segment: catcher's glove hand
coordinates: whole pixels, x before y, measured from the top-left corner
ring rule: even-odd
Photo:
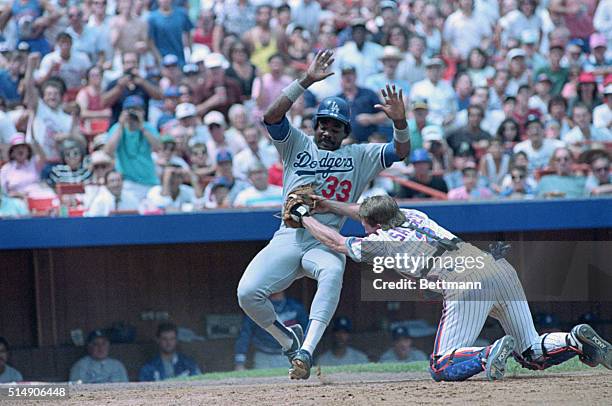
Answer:
[[[285,202],[283,213],[283,220],[288,228],[302,228],[302,217],[310,215],[310,211],[315,208],[316,202],[311,196],[315,194],[314,188],[312,184],[306,184],[298,187],[289,193]]]

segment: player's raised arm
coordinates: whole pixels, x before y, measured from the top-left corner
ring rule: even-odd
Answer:
[[[267,109],[263,116],[265,124],[275,124],[279,123],[290,109],[292,105],[304,92],[308,87],[314,83],[325,79],[334,73],[328,71],[329,67],[334,63],[333,51],[329,50],[324,50],[318,52],[308,69],[306,73],[301,79],[297,79],[288,86],[283,89],[282,93]]]
[[[382,110],[393,123],[394,131],[394,141],[395,153],[400,159],[404,159],[410,152],[410,140],[407,125],[406,115],[402,89],[397,90],[395,85],[386,84],[386,89],[380,89],[384,100],[384,104],[377,104],[373,107],[377,109]]]

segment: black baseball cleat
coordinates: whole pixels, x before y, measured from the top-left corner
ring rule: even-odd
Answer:
[[[301,347],[302,343],[303,343],[304,335],[302,327],[298,324],[295,324],[288,327],[293,335],[293,342],[290,348],[284,351],[283,350],[283,355],[287,356],[290,363],[291,363],[293,359],[296,355]]]
[[[310,376],[310,370],[312,366],[312,357],[308,351],[300,349],[294,357],[291,363],[292,365],[289,371],[289,377],[292,379],[308,379]]]
[[[504,377],[506,364],[508,357],[513,353],[515,346],[515,340],[512,336],[508,335],[496,341],[493,345],[487,358],[485,366],[486,377],[491,381],[502,379]]]
[[[597,334],[593,328],[587,324],[581,324],[576,326],[572,329],[570,334],[578,341],[582,344],[583,357],[580,357],[582,361],[591,366],[596,366],[600,364],[607,368],[612,370],[612,345]]]

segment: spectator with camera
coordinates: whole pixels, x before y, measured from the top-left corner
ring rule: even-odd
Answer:
[[[102,96],[102,104],[112,108],[111,125],[116,123],[119,119],[123,104],[128,97],[133,96],[139,96],[143,101],[143,109],[146,119],[148,112],[150,99],[161,99],[163,96],[161,89],[157,85],[150,81],[141,77],[138,72],[139,60],[139,54],[133,51],[127,51],[122,54],[122,59],[123,75],[119,78],[110,82]]]
[[[117,168],[124,178],[124,187],[136,195],[137,199],[143,199],[151,186],[159,184],[152,155],[152,151],[157,151],[160,147],[159,135],[156,129],[149,122],[145,121],[145,103],[142,97],[135,94],[126,98],[123,103],[119,119],[108,132],[107,142],[103,150],[108,154],[115,157]]]
[[[23,377],[21,373],[16,369],[7,364],[9,356],[9,351],[10,349],[8,341],[5,338],[0,336],[0,383],[4,383],[17,382],[23,381]]]
[[[85,215],[88,217],[107,216],[114,212],[137,212],[139,208],[140,202],[134,194],[129,191],[123,189],[123,178],[120,172],[112,170],[106,173],[104,181],[104,185],[93,199]]]
[[[72,382],[80,382],[88,384],[95,383],[103,383],[128,382],[128,377],[127,372],[123,364],[119,361],[109,357],[110,341],[107,335],[101,330],[94,330],[87,336],[87,347],[88,355],[78,360],[71,368],[69,379]]]
[[[159,353],[156,357],[148,361],[140,370],[139,377],[139,381],[162,381],[171,378],[198,375],[202,373],[199,367],[195,361],[181,353],[177,351],[177,343],[178,329],[176,325],[172,323],[163,323],[158,326],[156,337]]]

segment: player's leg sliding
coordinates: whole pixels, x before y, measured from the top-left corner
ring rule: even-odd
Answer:
[[[539,336],[537,341],[516,357],[517,361],[525,368],[536,370],[542,370],[565,362],[578,355],[581,361],[587,365],[594,367],[600,364],[609,369],[612,369],[612,345],[597,334],[592,327],[586,324],[582,324],[574,327],[569,333],[550,333]]]
[[[290,379],[308,379],[310,375],[310,370],[312,366],[312,355],[327,326],[328,325],[318,320],[310,319],[306,335],[301,348],[291,360],[292,366],[289,372]]]
[[[515,339],[511,336],[506,336],[496,341],[494,344],[483,348],[478,347],[461,348],[447,355],[440,357],[433,357],[430,366],[430,371],[432,378],[436,381],[463,381],[484,371],[489,380],[495,380],[502,379],[504,375],[506,362],[508,358],[513,352],[515,344]]]
[[[339,301],[345,262],[343,257],[319,247],[307,251],[302,260],[302,265],[307,275],[317,280],[317,289],[311,305],[310,320],[301,349],[292,359],[289,374],[290,379],[309,379],[313,361],[312,356],[328,325],[337,307]]]

